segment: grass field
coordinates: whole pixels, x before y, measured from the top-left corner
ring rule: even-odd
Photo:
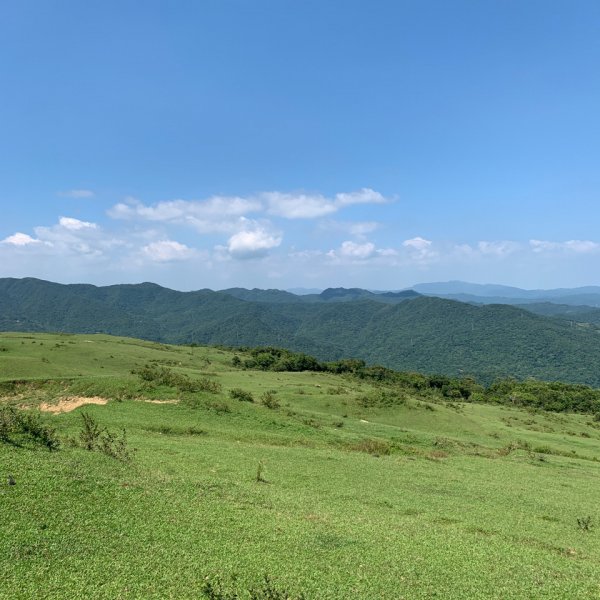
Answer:
[[[107,404],[85,404],[67,413],[42,412],[41,422],[56,429],[61,448],[52,452],[25,433],[10,433],[0,444],[0,598],[264,598],[372,599],[600,598],[600,423],[588,415],[557,414],[492,405],[425,401],[416,396],[400,395],[390,407],[372,401],[381,389],[352,378],[312,372],[282,373],[232,368],[233,353],[213,348],[170,346],[111,336],[0,333],[0,393],[2,406],[15,406],[20,414],[95,399]],[[126,430],[125,446],[132,458],[84,449],[81,439],[84,412],[118,438]],[[232,399],[230,391],[238,388],[252,394],[254,402]],[[139,376],[144,368],[164,378]],[[202,389],[185,389],[188,382],[197,382]]]

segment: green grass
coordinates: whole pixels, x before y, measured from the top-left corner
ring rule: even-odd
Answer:
[[[499,598],[599,598],[600,590],[600,511],[598,507],[600,424],[587,415],[558,414],[479,404],[424,402],[414,395],[395,407],[365,408],[359,399],[376,391],[370,384],[328,374],[256,372],[231,368],[232,354],[213,348],[172,347],[109,336],[1,335],[0,379],[3,383],[2,402],[23,406],[56,401],[63,396],[101,396],[110,399],[106,406],[88,406],[44,420],[56,428],[63,444],[53,453],[31,443],[0,443],[0,598],[201,598],[207,576],[248,598],[267,573],[275,587],[311,598]],[[133,461],[125,462],[76,446],[84,410],[112,432],[126,429],[129,446],[137,449]],[[192,393],[144,382],[129,371],[149,363],[165,366],[192,379],[207,377],[222,384],[221,393]],[[253,393],[255,403],[233,400],[228,392],[236,387]],[[281,406],[273,410],[260,403],[260,396],[271,389]],[[581,530],[576,519],[592,517],[591,531]],[[145,399],[174,399],[174,404],[151,404]],[[259,462],[266,483],[256,481]],[[5,484],[10,473],[17,485]]]

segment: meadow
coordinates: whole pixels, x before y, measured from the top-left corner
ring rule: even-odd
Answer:
[[[1,333],[0,344],[0,598],[84,598],[341,599],[600,598],[600,422],[591,414],[552,413],[537,409],[468,402],[397,390],[393,386],[330,373],[262,371],[242,368],[244,354],[212,347],[175,346],[103,335]]]

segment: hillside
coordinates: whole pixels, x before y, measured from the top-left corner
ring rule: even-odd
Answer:
[[[477,306],[431,297],[408,297],[390,304],[363,298],[343,301],[291,301],[290,294],[276,290],[258,291],[254,290],[177,292],[152,284],[95,287],[90,285],[61,285],[33,279],[2,279],[0,283],[0,330],[105,333],[143,338],[168,343],[218,344],[232,346],[273,345],[309,353],[324,361],[352,356],[392,368],[454,375],[472,375],[486,383],[497,377],[537,378],[600,385],[600,337],[594,329],[563,320],[533,314],[520,308],[500,305]],[[353,291],[339,289],[322,292],[326,297],[345,298]],[[259,295],[260,302],[242,299]]]
[[[600,435],[598,423],[588,415],[558,414],[514,407],[449,401],[440,393],[413,390],[330,373],[258,371],[234,366],[234,353],[207,347],[182,347],[101,335],[10,334],[0,334],[0,493],[5,517],[0,522],[1,597],[36,598],[41,588],[51,598],[238,598],[277,599],[416,598],[596,598],[600,550],[596,488]],[[243,363],[253,354],[237,353]]]

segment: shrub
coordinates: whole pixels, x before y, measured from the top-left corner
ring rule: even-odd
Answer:
[[[56,450],[60,447],[60,442],[55,429],[43,423],[43,422],[39,414],[35,413],[30,413],[21,415],[21,426],[23,433],[27,434],[34,440],[47,447],[51,451]]]
[[[257,483],[267,483],[267,481],[264,476],[264,465],[262,461],[259,461],[258,465],[257,466],[256,476],[255,478]]]
[[[391,454],[392,446],[386,441],[374,439],[364,439],[349,445],[349,449],[355,451],[364,452],[376,456],[387,455]]]
[[[10,443],[13,436],[25,436],[35,443],[45,446],[48,450],[53,451],[58,449],[60,445],[60,441],[54,428],[44,423],[39,413],[18,410],[11,406],[7,406],[0,408],[0,441]]]
[[[587,516],[585,517],[581,517],[577,518],[577,522],[578,528],[582,531],[587,532],[591,531],[593,524],[591,516]]]
[[[120,436],[118,436],[107,430],[104,431],[100,438],[99,450],[105,454],[111,457],[124,462],[129,462],[133,457],[133,450],[129,449],[126,437],[126,431],[124,428]]]
[[[231,398],[240,401],[250,402],[254,402],[254,399],[251,393],[240,388],[234,388],[230,390],[229,394]]]
[[[276,409],[280,407],[280,403],[276,397],[276,392],[272,390],[264,392],[261,396],[260,400],[261,404],[270,409]]]
[[[148,364],[143,367],[132,370],[132,374],[137,374],[143,381],[157,385],[162,385],[175,388],[183,392],[199,392],[203,391],[213,393],[219,393],[222,389],[221,384],[205,377],[197,380],[192,379],[185,374],[177,373],[170,369],[164,366],[160,367],[154,365]]]
[[[203,596],[209,600],[239,600],[246,597],[250,600],[305,600],[304,594],[294,595],[289,591],[284,589],[280,589],[275,586],[267,574],[263,577],[263,582],[260,586],[250,588],[241,593],[225,589],[219,577],[213,580],[209,577],[206,578],[202,589]]]
[[[81,432],[80,433],[80,439],[85,449],[91,451],[95,450],[98,445],[102,431],[97,421],[88,413],[82,411],[81,415],[83,423]]]
[[[118,460],[125,462],[130,461],[133,457],[134,450],[129,449],[126,437],[126,432],[124,428],[120,436],[100,426],[98,422],[88,413],[82,412],[81,414],[83,422],[82,429],[80,433],[80,439],[85,449],[89,451],[98,451]]]

